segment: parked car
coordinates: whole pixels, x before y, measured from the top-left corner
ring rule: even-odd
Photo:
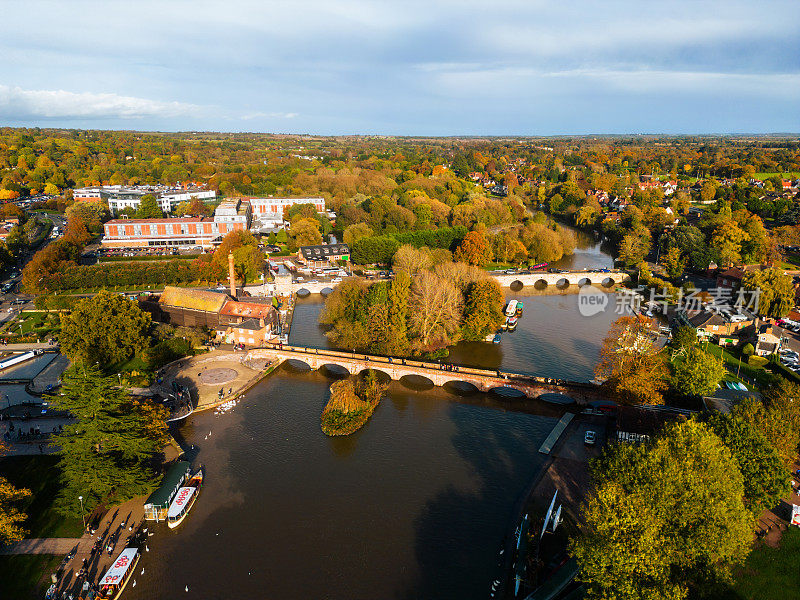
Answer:
[[[584,443],[587,445],[595,445],[596,441],[596,432],[591,430],[587,431],[586,432],[584,438]]]
[[[338,277],[334,277],[332,280],[333,283],[338,283],[343,281],[343,279],[341,277],[337,276]]]
[[[731,322],[734,323],[742,322],[746,320],[746,316],[740,313],[731,316],[730,319]]]

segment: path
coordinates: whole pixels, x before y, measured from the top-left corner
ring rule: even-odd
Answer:
[[[82,544],[91,546],[91,542],[90,538],[28,538],[4,547],[0,548],[0,555],[42,554],[67,554],[73,550],[77,545],[80,550]]]

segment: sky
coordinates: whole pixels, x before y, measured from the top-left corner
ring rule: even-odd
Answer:
[[[174,131],[250,131],[280,133],[418,135],[557,135],[654,133],[800,133],[800,36],[796,35],[800,6],[797,0],[661,0],[571,0],[479,2],[468,0],[320,0],[256,1],[234,0],[102,0],[3,0],[0,21],[0,125]]]

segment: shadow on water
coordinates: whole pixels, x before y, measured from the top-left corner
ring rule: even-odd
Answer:
[[[524,418],[508,430],[485,426],[483,422],[470,417],[456,403],[448,409],[456,429],[451,444],[472,469],[476,487],[468,492],[450,485],[427,503],[416,521],[415,552],[420,568],[420,575],[403,593],[402,598],[486,598],[490,596],[492,582],[501,576],[502,549],[506,534],[514,517],[514,505],[543,462],[537,448],[544,433]],[[475,453],[476,443],[482,449]]]

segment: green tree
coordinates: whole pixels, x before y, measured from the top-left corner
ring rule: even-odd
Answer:
[[[618,257],[622,262],[629,266],[642,262],[649,252],[650,248],[650,238],[637,235],[631,233],[624,236],[619,244]]]
[[[144,350],[148,345],[147,333],[151,322],[150,314],[140,310],[136,304],[121,295],[104,290],[94,297],[79,301],[70,314],[61,313],[61,331],[60,338],[62,350],[70,359],[91,364],[99,363],[104,366],[121,362]]]
[[[771,509],[778,505],[782,496],[789,492],[789,475],[778,453],[761,431],[757,423],[749,417],[758,408],[748,405],[761,402],[754,398],[745,398],[741,404],[734,406],[730,414],[715,412],[709,417],[709,426],[720,438],[732,453],[737,462],[743,477],[745,506],[757,517],[765,509]]]
[[[411,280],[409,274],[404,272],[397,272],[391,283],[388,296],[389,311],[388,315],[390,332],[390,338],[387,345],[387,350],[390,354],[402,356],[407,354],[409,350],[408,329],[408,309]]]
[[[755,293],[757,300],[757,311],[760,315],[778,318],[786,315],[794,304],[794,288],[791,277],[785,274],[783,270],[775,268],[771,268],[761,271],[747,271],[742,278],[741,289]]]
[[[57,500],[57,507],[62,513],[78,516],[81,510],[77,497],[83,495],[85,508],[90,512],[98,503],[110,501],[119,503],[152,490],[155,476],[153,457],[163,449],[166,435],[165,409],[151,404],[147,407],[130,399],[126,390],[119,387],[117,377],[105,377],[99,368],[92,365],[77,364],[64,371],[61,392],[51,400],[53,406],[72,415],[76,420],[53,438],[53,444],[59,448],[63,487]]]
[[[749,239],[749,235],[739,227],[733,220],[722,223],[713,233],[710,243],[711,248],[718,258],[718,264],[721,266],[729,266],[739,262],[741,258],[742,243]]]
[[[698,346],[692,346],[685,354],[682,361],[676,365],[673,381],[675,389],[682,394],[703,396],[712,394],[725,374],[725,370],[720,360]]]
[[[359,240],[374,235],[373,230],[365,223],[356,223],[347,227],[346,227],[343,233],[343,241],[352,249],[353,245]]]
[[[247,245],[237,248],[233,251],[235,272],[237,276],[242,279],[243,285],[258,278],[263,273],[266,262],[264,255],[258,248],[252,245]]]
[[[706,587],[727,577],[732,564],[742,562],[749,550],[752,539],[752,516],[743,505],[744,483],[736,461],[720,439],[702,424],[690,421],[667,425],[660,436],[648,443],[613,445],[593,467],[595,487],[583,510],[586,528],[571,539],[570,548],[580,567],[580,578],[588,587],[588,599],[645,600],[673,600],[686,598],[690,588]]]
[[[778,453],[785,465],[791,466],[796,459],[800,443],[800,386],[782,377],[778,377],[772,384],[762,390],[762,397],[763,403],[753,404],[743,404],[743,409],[749,409],[750,413],[747,417],[755,423],[764,434]]]
[[[504,321],[503,307],[504,299],[503,291],[496,279],[486,279],[470,284],[467,289],[464,308],[462,335],[465,340],[472,341],[481,341],[488,335],[497,331]]]
[[[150,194],[145,194],[142,198],[136,213],[137,218],[162,218],[164,215],[154,195]]]

